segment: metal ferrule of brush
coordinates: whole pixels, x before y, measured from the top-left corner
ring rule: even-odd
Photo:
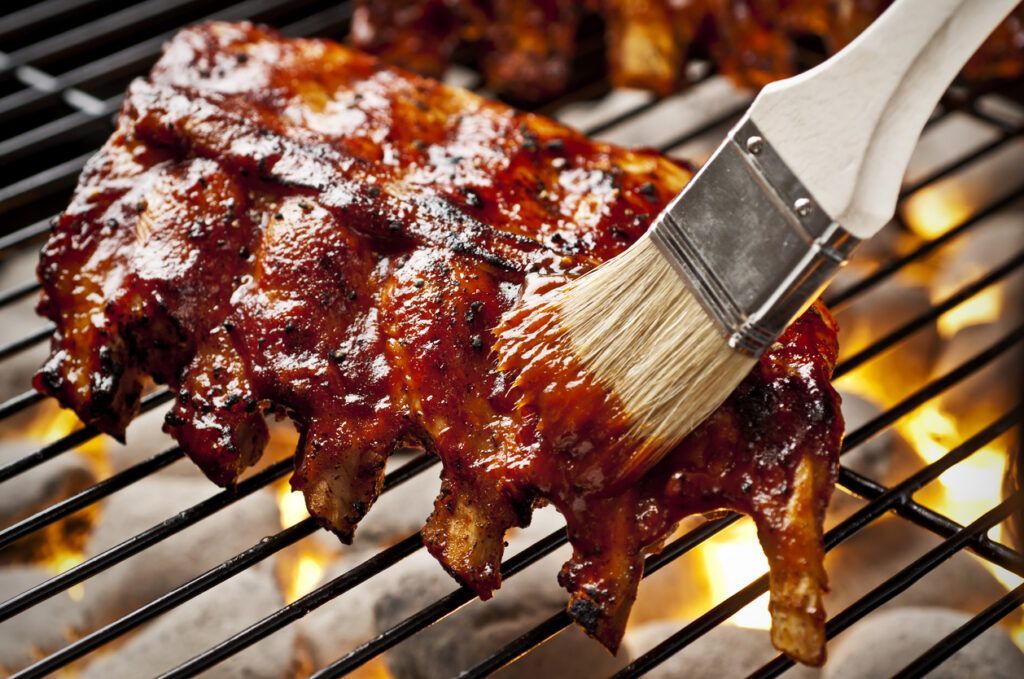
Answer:
[[[712,318],[722,327],[731,347],[752,356],[759,356],[820,294],[859,241],[825,213],[746,115],[736,126],[696,177],[659,217],[651,231],[652,240],[681,275],[688,287]]]

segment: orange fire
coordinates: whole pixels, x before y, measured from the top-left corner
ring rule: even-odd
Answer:
[[[29,439],[43,443],[51,443],[78,430],[84,426],[73,411],[61,408],[52,400],[46,400],[37,406],[36,414],[21,435]],[[97,436],[77,447],[74,452],[83,456],[96,474],[102,478],[111,474],[107,452],[108,440],[102,436]]]
[[[974,208],[955,185],[934,185],[917,192],[904,201],[901,209],[905,222],[917,235],[929,240],[941,235],[970,217]]]
[[[994,506],[1002,495],[1002,484],[1012,444],[1010,434],[991,442],[948,470],[914,496],[916,500],[963,525],[969,524]],[[939,459],[975,432],[965,431],[956,417],[943,408],[940,401],[933,400],[926,403],[897,422],[894,427],[911,445],[923,462],[929,464]],[[979,560],[1008,591],[1023,583],[1021,577],[983,559]],[[857,379],[844,380],[844,388],[871,399],[873,390],[868,386],[859,392]],[[1011,632],[1016,643],[1024,650],[1024,623],[1020,623]],[[1002,527],[997,525],[988,535],[998,541],[1004,537]],[[993,420],[999,414],[992,413]]]
[[[725,529],[701,545],[698,551],[707,578],[708,592],[712,605],[727,598],[768,571],[768,562],[757,539],[756,528],[751,520],[743,519]],[[760,629],[770,629],[771,620],[768,608],[768,594],[766,593],[746,606],[729,619],[729,623],[737,626]]]
[[[938,320],[938,328],[941,335],[945,338],[949,338],[955,335],[958,330],[973,325],[992,322],[999,319],[1003,300],[1003,289],[997,286],[992,286],[985,289],[964,302],[945,313]]]
[[[321,581],[330,556],[308,543],[312,542],[308,539],[301,542],[292,549],[282,553],[279,563],[279,576],[282,582],[286,603],[291,603],[314,589]],[[277,485],[277,500],[282,528],[287,528],[309,517],[302,493],[292,491],[286,479]]]
[[[65,572],[83,561],[84,537],[88,526],[96,520],[99,512],[99,505],[93,505],[64,520],[47,526],[41,533],[44,547],[35,554],[37,565],[55,575]],[[52,401],[45,401],[38,406],[30,422],[18,432],[18,436],[44,444],[49,444],[84,427],[72,411],[62,409]],[[103,437],[95,437],[74,449],[70,454],[81,455],[99,479],[109,475],[110,471],[107,449],[108,441]],[[80,601],[84,595],[84,584],[77,584],[68,589],[67,595],[74,601]]]

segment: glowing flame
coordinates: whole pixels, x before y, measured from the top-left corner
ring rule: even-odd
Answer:
[[[329,557],[311,545],[300,543],[291,553],[283,554],[280,560],[279,570],[286,602],[290,603],[310,592],[321,582]],[[302,493],[292,491],[286,480],[277,486],[277,501],[281,526],[287,528],[300,522],[309,516]]]
[[[55,441],[76,431],[84,426],[73,411],[60,408],[54,401],[45,401],[22,434],[27,438],[48,443]],[[95,473],[105,476],[110,474],[109,462],[106,455],[107,440],[103,437],[97,436],[78,446],[75,451],[86,459]]]
[[[993,506],[995,499],[1001,497],[1003,477],[1008,459],[1008,448],[998,440],[983,447],[941,475],[937,480],[941,493],[928,495],[927,503],[950,518],[962,524],[970,523]],[[896,424],[896,428],[913,446],[918,455],[927,463],[933,463],[965,440],[970,434],[961,431],[956,419],[943,410],[941,406],[933,401],[925,404]]]
[[[757,539],[756,530],[752,521],[745,519],[727,528],[701,545],[699,552],[708,583],[709,593],[713,602],[719,602],[741,589],[768,571],[768,562]],[[749,604],[733,616],[730,621],[738,626],[762,629],[769,629],[771,622],[768,606],[768,595],[766,594]]]
[[[277,492],[277,500],[281,524],[282,528],[288,528],[309,517],[302,492],[293,492],[288,483],[284,482],[279,485]]]
[[[896,423],[896,429],[908,440],[921,458],[927,463],[934,463],[960,442],[956,420],[941,409],[934,401],[929,401]]]
[[[963,524],[972,522],[993,506],[995,500],[1001,497],[1002,480],[1007,460],[1007,451],[999,445],[990,444],[974,453],[968,458],[938,478],[943,487],[945,498],[942,509],[947,516]]]
[[[82,552],[72,551],[55,547],[55,551],[44,561],[40,565],[47,570],[56,575],[63,573],[80,564],[84,559]],[[68,596],[75,602],[81,601],[84,595],[84,585],[80,583],[70,587],[67,591]]]
[[[955,187],[945,186],[934,186],[916,192],[903,203],[903,216],[908,226],[918,235],[929,240],[936,238],[969,218],[973,211],[972,207],[961,193]]]
[[[963,525],[969,524],[990,509],[1002,495],[1002,485],[1011,447],[1007,435],[991,442],[948,470],[915,495],[915,499]],[[927,464],[934,463],[975,432],[966,430],[956,417],[944,409],[941,402],[932,400],[924,404],[898,421],[894,427],[912,446],[919,457]],[[978,295],[967,303],[977,303],[975,307],[952,320],[947,320],[943,334],[947,336],[963,325],[978,321],[984,315],[991,313],[993,300]],[[890,405],[872,382],[857,371],[842,378],[842,388],[885,405]],[[1023,578],[986,560],[979,560],[1008,591],[1020,585]],[[1016,644],[1024,651],[1024,623],[1020,623],[1010,631]],[[1003,533],[1001,525],[990,530],[991,539],[1000,541]],[[998,315],[1000,299],[996,299],[995,313]]]
[[[1002,485],[1010,450],[1009,444],[1003,439],[998,439],[983,447],[941,475],[935,484],[931,484],[920,492],[923,503],[963,525],[971,523],[991,508],[1002,495]],[[933,402],[929,402],[896,425],[900,432],[910,440],[920,457],[928,463],[934,462],[966,438],[955,419]],[[1023,578],[982,558],[981,562],[1008,591],[1020,585]],[[1018,623],[1011,633],[1016,644],[1024,650],[1024,623]],[[996,526],[990,532],[990,538],[999,541],[1003,538],[1002,526]]]
[[[993,322],[1000,317],[1002,302],[1002,290],[998,287],[988,287],[972,297],[943,314],[938,320],[938,329],[943,337],[952,337],[959,329],[972,325]]]
[[[286,602],[291,603],[313,590],[320,582],[324,574],[326,560],[322,556],[309,552],[299,555],[292,569],[292,576],[287,584],[285,594]]]

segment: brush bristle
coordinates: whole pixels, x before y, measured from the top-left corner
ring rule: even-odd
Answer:
[[[756,360],[730,347],[724,335],[649,237],[644,237],[623,253],[560,289],[555,303],[567,335],[582,364],[593,373],[594,378],[620,399],[631,420],[628,438],[636,442],[635,452],[619,476],[634,478],[654,464],[719,406],[751,370]]]

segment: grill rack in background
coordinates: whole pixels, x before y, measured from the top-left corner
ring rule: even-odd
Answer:
[[[0,120],[6,131],[0,142],[0,215],[9,229],[0,238],[0,257],[39,244],[54,209],[63,204],[87,158],[112,129],[111,122],[129,78],[144,74],[159,54],[161,44],[181,25],[209,18],[264,21],[281,26],[286,34],[344,36],[352,5],[336,0],[255,0],[204,2],[193,0],[43,0],[0,16],[0,50],[12,42],[18,46],[0,53]],[[1024,577],[1024,555],[985,536],[989,529],[1023,506],[1019,490],[966,527],[912,500],[915,492],[991,441],[1020,425],[1024,412],[1019,404],[892,489],[844,467],[838,483],[868,503],[825,535],[829,550],[878,518],[892,512],[943,538],[943,542],[843,611],[834,613],[826,628],[831,638],[910,586],[963,548]],[[149,529],[0,604],[0,623],[83,581],[288,475],[292,460],[283,460]],[[135,611],[75,641],[14,676],[39,677],[59,669],[315,532],[318,526],[307,517]],[[418,533],[384,549],[357,566],[167,673],[168,677],[191,677],[302,617],[423,547]],[[0,531],[0,549],[88,506],[177,461],[184,453],[175,446]],[[854,449],[1024,341],[1024,326],[1020,326],[949,373],[922,385],[898,404],[846,436],[843,452]],[[946,95],[931,123],[957,110],[996,130],[997,137],[905,188],[901,198],[909,197],[998,150],[1024,134],[1024,125],[981,108],[975,94],[956,88]],[[897,345],[947,311],[1024,267],[1024,251],[962,287],[936,306],[881,337],[837,366],[837,377],[852,371]],[[459,588],[318,671],[314,677],[335,677],[355,669],[474,599],[467,588]],[[1024,174],[1018,187],[941,235],[888,262],[828,300],[839,309],[1024,197]],[[726,599],[617,673],[617,677],[638,677],[730,617],[767,590],[766,574]],[[1016,588],[908,665],[903,676],[922,676],[1024,602],[1024,585]],[[468,677],[487,676],[570,625],[568,614],[560,611],[463,674]],[[100,435],[87,426],[0,468],[0,485]],[[593,68],[600,40],[583,41],[575,85],[567,95],[540,108],[546,114],[603,91],[606,86]],[[704,524],[669,543],[662,553],[648,558],[645,573],[649,575],[735,522],[740,515],[730,514]],[[565,531],[557,531],[503,562],[502,576],[510,578],[566,543]],[[659,146],[668,152],[734,120],[746,108],[743,102]],[[603,133],[659,106],[654,98],[644,98],[582,130],[590,135]],[[0,362],[46,340],[54,328],[41,322],[39,327],[0,348]],[[437,460],[421,454],[387,476],[385,492],[431,468]],[[28,390],[0,404],[0,421],[22,413],[45,399]],[[0,310],[39,291],[39,283],[27,280],[0,292]],[[762,677],[777,676],[792,664],[781,655],[755,673]],[[162,388],[143,400],[144,413],[170,401],[170,392]]]

